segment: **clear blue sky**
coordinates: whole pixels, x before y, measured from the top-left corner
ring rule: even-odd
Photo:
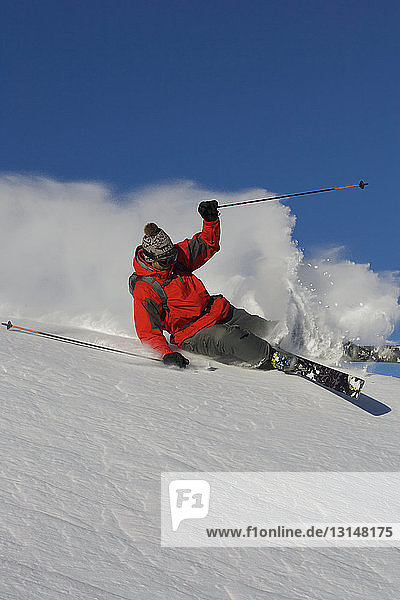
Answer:
[[[370,182],[369,188],[308,197],[289,202],[299,219],[295,234],[304,248],[346,244],[348,259],[371,263],[374,270],[399,269],[399,211],[398,207],[399,139],[399,37],[400,5],[398,1],[332,0],[282,1],[230,1],[38,0],[5,0],[1,9],[2,71],[1,117],[1,172],[42,174],[64,180],[103,180],[122,192],[145,184],[180,178],[192,179],[206,187],[227,192],[260,185],[280,194],[357,183],[361,178]]]

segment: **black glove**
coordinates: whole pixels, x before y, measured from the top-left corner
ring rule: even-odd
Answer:
[[[180,368],[185,368],[189,364],[189,360],[183,356],[183,355],[178,352],[171,352],[173,353],[168,353],[164,355],[162,361],[163,359],[164,364],[168,366],[176,366]]]
[[[217,200],[211,200],[209,201],[202,201],[198,207],[198,211],[201,216],[204,220],[208,222],[215,221],[218,217],[218,204]]]

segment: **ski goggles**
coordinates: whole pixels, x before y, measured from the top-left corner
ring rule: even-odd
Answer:
[[[167,267],[176,261],[178,252],[178,250],[175,246],[172,251],[170,251],[164,255],[158,256],[153,260],[153,262],[157,262],[163,267]]]

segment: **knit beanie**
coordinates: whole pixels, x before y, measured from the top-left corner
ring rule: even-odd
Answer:
[[[174,246],[169,236],[160,228],[154,223],[148,223],[144,228],[144,236],[142,242],[143,253],[151,260],[157,260],[157,258],[166,256],[173,252]]]

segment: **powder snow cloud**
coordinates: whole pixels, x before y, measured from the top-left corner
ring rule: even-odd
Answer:
[[[134,249],[142,240],[144,223],[155,220],[177,242],[201,230],[201,219],[197,212],[197,205],[201,200],[217,198],[220,204],[265,196],[267,190],[255,189],[230,194],[203,189],[189,180],[142,188],[121,196],[100,182],[62,182],[40,177],[5,175],[0,178],[0,215],[2,226],[0,279],[1,283],[0,306],[2,318],[33,318],[41,321],[89,327],[123,335],[134,335],[132,320],[132,305],[127,286]],[[389,336],[400,316],[398,301],[399,289],[396,273],[377,274],[368,265],[349,262],[332,249],[322,257],[305,258],[293,237],[295,218],[289,207],[278,202],[221,210],[222,229],[221,252],[197,272],[211,293],[223,293],[236,305],[270,318],[282,320],[281,333],[287,346],[304,346],[310,354],[328,356],[338,348],[343,337],[358,338],[365,342],[375,343]]]

